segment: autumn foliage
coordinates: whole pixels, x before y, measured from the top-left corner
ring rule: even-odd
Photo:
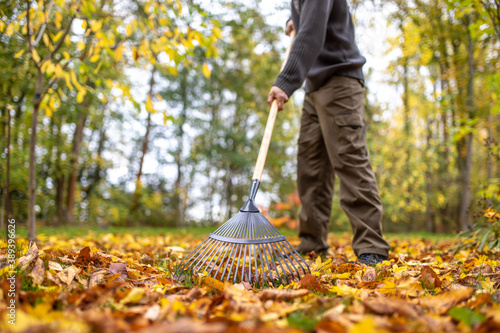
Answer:
[[[497,250],[482,252],[475,249],[461,249],[457,245],[465,239],[433,241],[419,238],[391,240],[391,261],[374,268],[351,263],[355,256],[349,244],[350,236],[330,236],[332,247],[326,256],[318,257],[312,253],[305,257],[313,272],[287,285],[271,285],[258,289],[245,282],[235,284],[223,283],[205,275],[173,277],[172,272],[183,256],[204,238],[185,234],[145,236],[138,234],[90,234],[70,239],[41,235],[38,243],[18,241],[17,282],[17,323],[14,329],[6,321],[8,265],[2,263],[1,278],[1,331],[48,332],[115,332],[119,331],[164,332],[288,331],[351,332],[492,332],[500,329],[500,313],[498,285],[500,281],[500,262]],[[0,262],[6,263],[6,250],[1,251]],[[293,245],[298,238],[290,238]]]

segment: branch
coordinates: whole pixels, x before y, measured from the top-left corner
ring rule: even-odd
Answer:
[[[53,2],[49,0],[49,7],[47,11],[47,15],[45,15],[45,22],[42,26],[38,35],[34,42],[34,45],[38,45],[39,42],[42,37],[48,23],[47,21],[48,13],[49,13],[52,6]],[[45,6],[47,6],[46,4]]]
[[[70,21],[63,34],[57,44],[54,48],[52,52],[49,53],[49,59],[51,59],[53,55],[57,52],[62,45],[66,36],[67,36],[71,28],[73,20],[75,19],[75,16],[72,16]]]

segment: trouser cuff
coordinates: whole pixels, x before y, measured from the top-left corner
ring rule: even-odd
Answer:
[[[356,253],[358,257],[363,254],[367,253],[370,254],[375,254],[382,255],[388,257],[388,251],[378,248],[363,248],[357,251],[356,252]]]

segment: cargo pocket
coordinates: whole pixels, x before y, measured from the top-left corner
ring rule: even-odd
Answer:
[[[363,118],[360,114],[351,112],[348,112],[335,115],[335,122],[338,127],[337,136],[338,142],[337,149],[338,155],[358,153],[364,154],[365,152],[364,145],[365,147],[365,127]]]

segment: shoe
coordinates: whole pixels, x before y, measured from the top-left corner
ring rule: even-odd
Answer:
[[[374,267],[379,263],[389,260],[390,259],[386,256],[381,255],[372,253],[362,253],[358,258],[357,262],[365,265]]]

